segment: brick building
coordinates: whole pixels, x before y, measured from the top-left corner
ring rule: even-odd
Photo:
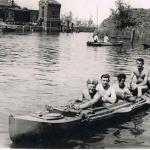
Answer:
[[[39,11],[37,10],[21,9],[22,8],[13,2],[15,1],[9,0],[0,0],[0,19],[7,23],[12,24],[22,25],[27,24],[34,22],[37,22],[38,17],[39,13]]]
[[[0,20],[7,23],[7,24],[24,25],[28,25],[37,23],[40,26],[46,31],[60,31],[60,12],[61,4],[54,0],[40,0],[39,3],[39,10],[30,10],[26,8],[22,8],[15,3],[14,0],[0,0]]]

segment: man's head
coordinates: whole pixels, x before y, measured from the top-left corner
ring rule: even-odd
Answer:
[[[87,82],[87,86],[89,93],[93,93],[96,89],[96,87],[98,83],[98,81],[94,79],[88,79]]]
[[[124,87],[126,78],[126,76],[123,72],[122,74],[120,74],[117,76],[119,84],[120,87]]]
[[[101,77],[101,82],[103,87],[108,87],[109,86],[110,76],[107,74],[103,74]]]
[[[138,70],[139,69],[143,68],[144,64],[144,59],[143,58],[139,58],[136,60],[137,66]]]

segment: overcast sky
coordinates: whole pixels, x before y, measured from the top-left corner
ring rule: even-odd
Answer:
[[[61,14],[64,14],[70,11],[74,12],[73,13],[73,17],[77,17],[83,19],[89,19],[91,16],[96,24],[97,22],[97,15],[98,17],[98,23],[100,24],[103,20],[109,16],[111,11],[110,10],[111,8],[115,8],[115,1],[117,0],[56,0],[62,4],[61,10]],[[125,0],[123,1],[131,5],[132,7],[137,8],[150,8],[150,0]],[[26,7],[30,9],[37,9],[40,7],[38,6],[39,0],[15,0],[16,3],[22,7]]]

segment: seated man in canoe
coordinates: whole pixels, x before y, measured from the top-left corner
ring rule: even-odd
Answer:
[[[136,90],[137,94],[137,97],[141,97],[144,91],[145,92],[147,89],[148,91],[149,83],[148,79],[149,75],[148,69],[147,71],[144,67],[144,59],[140,58],[136,60],[137,66],[138,67],[134,69],[131,76],[130,87],[130,88],[134,93]]]
[[[100,99],[101,97],[100,98],[100,94],[96,89],[96,87],[98,83],[98,81],[94,79],[88,79],[86,83],[87,84],[87,88],[83,90],[81,94],[81,98],[77,99],[75,102],[73,107],[76,109],[82,109],[90,107],[93,107],[97,105],[101,105]]]
[[[93,40],[95,43],[99,42],[98,32],[97,34],[96,32],[93,36]]]
[[[108,43],[109,43],[109,38],[107,34],[104,36],[104,38],[103,42]]]
[[[107,74],[103,74],[101,77],[101,84],[98,84],[96,89],[98,90],[101,96],[101,101],[107,105],[108,104],[112,104],[116,103],[116,93],[114,88],[109,84],[110,80],[110,76]]]
[[[131,93],[129,89],[125,84],[126,76],[123,72],[121,75],[120,73],[117,77],[118,79],[118,83],[114,85],[114,86],[116,93],[117,100],[121,100],[119,99],[123,100],[126,100],[130,102],[134,102],[136,99]]]

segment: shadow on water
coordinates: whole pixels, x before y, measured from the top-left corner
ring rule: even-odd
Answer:
[[[136,111],[128,114],[118,115],[116,117],[109,119],[86,125],[82,126],[83,127],[76,128],[76,130],[59,133],[57,136],[50,137],[46,137],[40,136],[32,137],[17,144],[13,143],[9,146],[12,148],[54,148],[52,149],[65,148],[69,149],[72,148],[83,148],[81,149],[87,148],[85,149],[92,148],[117,148],[128,147],[128,143],[134,147],[140,147],[143,142],[143,141],[130,140],[130,136],[132,136],[135,138],[143,134],[145,131],[142,127],[143,121],[144,123],[143,118],[148,115],[147,110],[148,112],[148,107],[143,108]],[[122,132],[128,133],[131,134],[127,137],[122,136]],[[111,143],[109,140],[110,136],[114,138],[114,141]]]

